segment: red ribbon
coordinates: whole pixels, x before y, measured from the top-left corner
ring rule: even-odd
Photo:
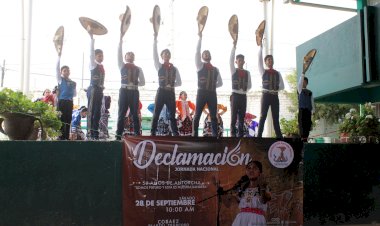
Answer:
[[[104,68],[102,64],[98,64],[98,69],[101,75],[104,75],[105,73],[105,72]]]
[[[238,76],[241,78],[245,77],[245,73],[246,74],[244,70],[242,70],[238,69]]]
[[[261,209],[257,208],[252,208],[246,207],[248,208],[241,208],[240,212],[246,212],[253,213],[261,215],[265,215],[265,211]]]
[[[170,63],[164,63],[163,65],[165,69],[168,69],[166,70],[172,69],[170,68],[174,65]]]
[[[134,69],[135,67],[136,66],[132,63],[127,63],[126,65],[127,69]]]
[[[205,63],[205,66],[207,70],[212,70],[213,69],[213,65],[210,63]]]

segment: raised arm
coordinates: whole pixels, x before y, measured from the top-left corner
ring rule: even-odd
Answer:
[[[95,62],[95,56],[94,45],[95,41],[92,36],[93,35],[90,35],[91,39],[90,44],[90,60],[89,64],[90,70],[92,70],[97,66]]]
[[[258,54],[258,67],[260,75],[261,77],[264,73],[263,59],[262,54],[262,46],[260,46]]]
[[[201,51],[202,37],[200,36],[197,44],[195,58],[195,62],[197,70],[197,72],[201,70],[203,66],[203,64],[201,58]]]
[[[303,83],[305,75],[302,73],[298,82],[297,91],[298,91],[298,95],[300,95],[302,91],[303,85]]]
[[[160,65],[158,53],[157,46],[157,38],[155,35],[153,46],[153,54],[154,64],[157,71],[159,70],[161,65]]]
[[[236,69],[234,64],[235,58],[235,56],[236,46],[233,46],[231,51],[230,60],[230,69],[231,75],[235,73]]]
[[[61,84],[62,80],[60,66],[60,62],[61,56],[58,56],[57,62],[56,65],[56,77],[58,84]]]
[[[121,38],[118,46],[118,65],[120,71],[123,67],[124,65],[124,63],[122,53],[122,40]]]

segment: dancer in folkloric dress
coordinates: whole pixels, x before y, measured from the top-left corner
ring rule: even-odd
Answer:
[[[180,94],[179,98],[176,102],[177,112],[178,115],[177,122],[180,136],[191,136],[192,134],[192,117],[194,114],[195,108],[195,104],[190,101],[187,100],[187,94],[185,91],[181,91]]]
[[[266,217],[265,217],[268,205],[267,202],[271,200],[271,194],[268,187],[261,178],[262,170],[262,166],[261,162],[257,161],[250,161],[246,167],[246,176],[243,176],[235,186],[237,187],[236,191],[235,196],[239,203],[240,214],[238,213],[232,225],[233,226],[262,226],[266,225]]]

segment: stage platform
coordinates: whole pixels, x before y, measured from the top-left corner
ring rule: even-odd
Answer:
[[[14,141],[0,141],[0,226],[15,225],[126,225],[135,225],[123,221],[123,177],[129,177],[125,173],[123,159],[126,143],[116,141],[104,142],[54,141],[50,142]],[[380,223],[380,144],[303,144],[296,140],[283,140],[290,143],[295,147],[301,145],[300,160],[296,152],[294,160],[297,161],[299,183],[303,184],[303,225],[362,224]],[[214,138],[197,138],[189,141],[195,146],[203,142],[218,142],[247,144],[245,148],[264,146],[278,140],[262,138],[245,138],[240,141],[233,138],[222,138],[218,141]],[[157,140],[158,143],[176,142],[172,137],[164,140]],[[180,146],[184,139],[177,140]]]

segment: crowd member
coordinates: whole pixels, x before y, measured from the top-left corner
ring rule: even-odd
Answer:
[[[160,113],[165,104],[168,112],[170,125],[171,135],[175,136],[179,136],[178,130],[177,123],[175,119],[176,106],[175,93],[175,87],[181,86],[182,82],[178,69],[170,62],[171,57],[171,53],[168,49],[164,49],[161,53],[161,57],[163,61],[163,65],[159,61],[157,46],[157,32],[154,35],[153,55],[154,63],[155,67],[158,72],[158,77],[159,87],[156,94],[155,101],[155,105],[152,122],[151,131],[151,135],[155,137]]]
[[[256,116],[247,112],[244,119],[245,120],[244,125],[244,131],[245,137],[257,137],[258,129],[258,122],[255,121]]]
[[[81,128],[81,119],[87,117],[87,108],[84,106],[83,106],[78,109],[73,111],[71,125],[71,140],[85,140],[86,138],[86,137]]]
[[[231,121],[230,125],[231,131],[231,137],[243,137],[244,135],[243,128],[244,130],[244,118],[246,113],[247,103],[247,93],[251,88],[251,76],[249,71],[242,69],[245,63],[245,59],[244,55],[240,54],[237,55],[235,61],[236,41],[234,41],[233,46],[230,57],[230,70],[232,75],[231,79],[232,83],[231,108]],[[234,63],[234,59],[237,66],[235,69]],[[235,126],[237,122],[238,124],[237,131]]]
[[[279,104],[278,91],[283,90],[284,86],[283,80],[281,74],[277,71],[273,69],[274,60],[272,55],[268,55],[264,57],[265,65],[269,68],[264,70],[262,54],[262,45],[260,45],[258,56],[258,64],[259,72],[262,77],[262,88],[261,109],[261,113],[258,132],[258,137],[262,137],[264,126],[269,108],[270,106],[271,110],[273,119],[273,124],[277,139],[278,138],[282,138],[282,135],[279,123]]]
[[[55,86],[52,91],[53,98],[54,102],[54,105],[52,106],[57,107],[58,101],[58,86]]]
[[[179,132],[180,136],[191,136],[192,134],[192,117],[194,114],[195,108],[195,104],[190,101],[187,100],[187,94],[185,91],[181,91],[179,97],[179,98],[176,102],[177,111],[178,117],[177,119]]]
[[[41,101],[53,106],[55,105],[54,97],[50,90],[51,89],[45,89],[43,93],[43,96],[42,97],[37,99],[36,101]]]
[[[196,102],[196,108],[195,115],[193,121],[193,136],[198,138],[198,133],[199,121],[203,110],[206,104],[209,106],[212,130],[212,136],[217,138],[218,134],[217,105],[217,97],[216,88],[223,86],[223,82],[218,69],[211,64],[211,54],[209,50],[204,50],[201,56],[202,34],[200,31],[199,33],[199,38],[196,50],[195,59],[196,66],[198,75],[198,86]]]
[[[104,68],[102,64],[104,58],[103,51],[99,49],[94,50],[95,39],[93,37],[90,26],[89,25],[88,31],[91,40],[90,51],[90,70],[91,74],[90,85],[87,90],[88,105],[88,109],[87,126],[88,133],[87,135],[89,139],[94,140],[99,140],[99,126],[101,114],[101,109],[103,97],[104,84],[105,78],[105,72]]]
[[[134,52],[127,52],[124,57],[126,63],[124,64],[122,57],[122,45],[124,33],[121,33],[119,42],[118,51],[118,64],[121,74],[121,87],[119,91],[119,100],[118,105],[119,105],[117,126],[116,137],[117,141],[121,139],[124,128],[125,116],[128,108],[131,116],[135,122],[139,122],[138,114],[139,108],[139,93],[138,86],[145,86],[145,78],[142,69],[134,64],[135,56]],[[140,123],[134,123],[134,135],[140,135]]]
[[[56,76],[58,84],[58,99],[57,110],[61,112],[61,118],[60,118],[62,122],[61,133],[59,140],[69,140],[70,132],[70,128],[72,117],[73,103],[73,99],[76,95],[76,83],[69,78],[70,74],[70,68],[65,65],[61,67],[60,65],[61,57],[61,52],[59,52],[56,68]]]
[[[110,116],[110,112],[109,111],[111,103],[111,96],[104,96],[102,101],[101,114],[99,125],[99,138],[105,140],[109,138],[108,124]]]
[[[224,129],[223,121],[221,116],[227,111],[227,107],[221,104],[217,104],[217,117],[216,115],[217,121],[217,136],[219,137],[223,137]],[[208,108],[208,105],[206,105],[203,111],[206,115],[204,122],[203,135],[205,137],[209,137],[213,136],[212,129],[212,124],[210,112]]]
[[[299,131],[302,141],[307,142],[311,128],[312,124],[312,122],[311,118],[315,108],[314,101],[312,93],[309,89],[307,89],[308,82],[308,78],[303,74],[302,74],[298,83],[297,91],[298,91],[299,108],[298,117]]]
[[[169,113],[165,104],[162,108],[161,112],[159,114],[159,118],[157,124],[156,130],[155,131],[155,135],[160,136],[172,136],[170,128],[169,130],[170,124],[170,118]],[[152,113],[156,112],[155,111],[155,104],[151,104],[148,106],[148,110]]]

